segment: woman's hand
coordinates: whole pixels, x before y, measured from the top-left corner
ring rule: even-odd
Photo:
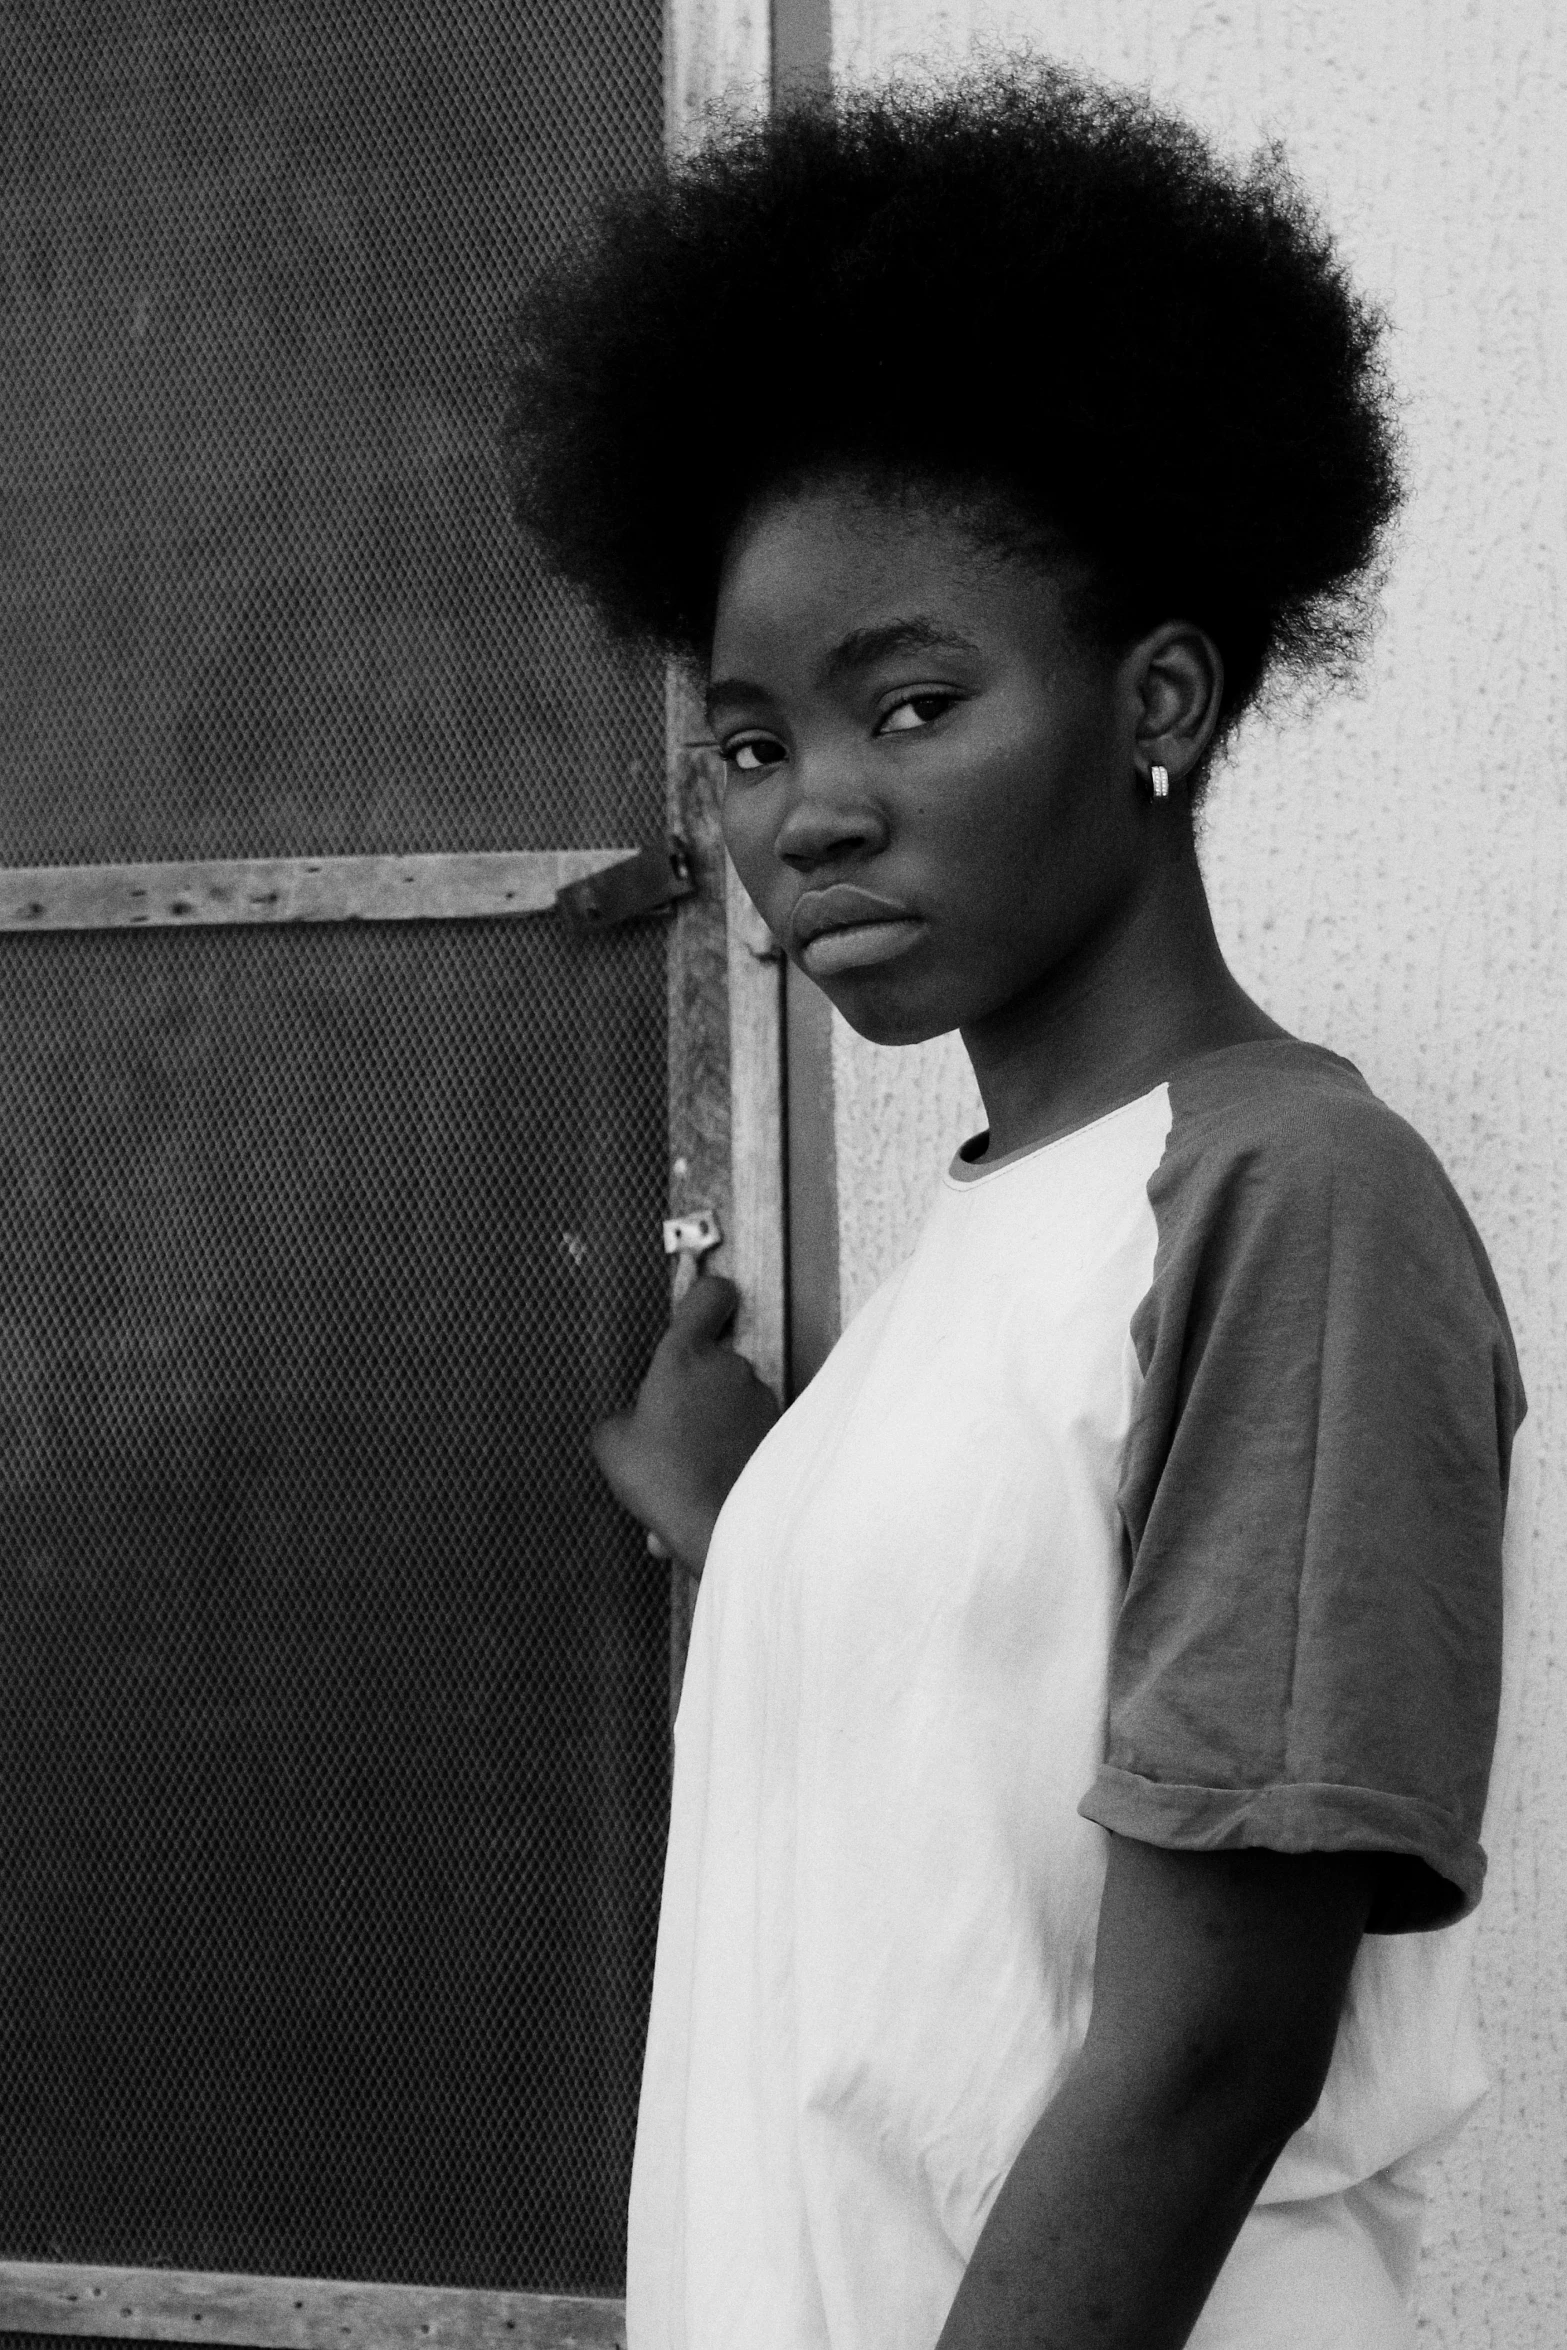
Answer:
[[[677,1304],[631,1411],[608,1417],[593,1430],[595,1459],[619,1502],[695,1575],[701,1573],[714,1523],[727,1494],[780,1413],[776,1398],[728,1341],[739,1297],[734,1284],[720,1276],[703,1274]]]

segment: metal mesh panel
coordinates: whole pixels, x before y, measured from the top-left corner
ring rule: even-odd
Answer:
[[[0,9],[0,631],[0,863],[609,844],[644,833],[660,793],[659,698],[647,669],[609,655],[576,601],[545,578],[507,520],[495,456],[490,353],[527,270],[659,146],[660,0],[33,0]]]
[[[5,2255],[572,2289],[616,2290],[667,1794],[667,1591],[590,1471],[585,1429],[634,1383],[662,1314],[665,1282],[645,1213],[663,1178],[662,937],[645,930],[578,945],[547,923],[0,941],[7,1048],[0,1080],[0,1810],[7,1950],[0,2004],[0,2249]],[[604,1142],[605,1093],[616,1095],[614,1164]]]

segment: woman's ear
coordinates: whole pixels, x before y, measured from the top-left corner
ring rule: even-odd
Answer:
[[[1127,656],[1127,679],[1136,708],[1135,755],[1139,773],[1146,778],[1157,764],[1179,785],[1196,771],[1213,737],[1219,716],[1224,684],[1223,661],[1211,637],[1193,624],[1170,620],[1143,637]]]

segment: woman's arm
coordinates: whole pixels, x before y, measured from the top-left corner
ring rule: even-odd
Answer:
[[[606,1419],[593,1430],[594,1457],[617,1499],[694,1574],[700,1574],[717,1514],[741,1471],[780,1413],[776,1398],[728,1341],[739,1299],[734,1284],[717,1275],[701,1275],[675,1307],[632,1410]]]
[[[1115,1837],[1100,1908],[1091,2023],[1079,2061],[1024,2145],[993,2206],[939,2341],[938,2350],[1181,2350],[1233,2241],[1283,2144],[1315,2107],[1330,2060],[1346,1984],[1371,1901],[1376,1863],[1368,1856],[1174,1852]]]

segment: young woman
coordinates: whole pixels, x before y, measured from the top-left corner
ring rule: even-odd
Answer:
[[[1479,2093],[1463,1973],[1499,1691],[1501,1519],[1522,1389],[1505,1315],[1476,1232],[1428,1149],[1333,1052],[1286,1036],[1225,969],[1206,906],[1192,819],[1217,749],[1270,680],[1341,666],[1366,624],[1368,579],[1398,488],[1378,330],[1276,155],[1236,175],[1179,122],[1059,74],[1023,69],[934,94],[880,93],[726,132],[619,210],[529,305],[506,432],[518,511],[618,627],[698,665],[727,775],[724,832],[742,880],[788,952],[862,1034],[890,1044],[961,1030],[990,1123],[955,1159],[915,1248],[785,1417],[724,1340],[735,1293],[708,1279],[683,1300],[634,1410],[599,1431],[599,1460],[624,1503],[702,1579],[677,1738],[671,1833],[630,2220],[630,2350],[1393,2350],[1409,2341],[1420,2157]]]

